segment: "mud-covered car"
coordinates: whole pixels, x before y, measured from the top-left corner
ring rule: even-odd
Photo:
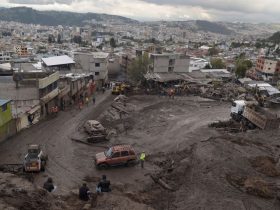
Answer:
[[[106,130],[102,125],[101,123],[95,120],[89,120],[84,124],[84,128],[87,133],[92,134],[106,134]]]
[[[95,164],[98,168],[102,169],[103,168],[107,168],[111,166],[115,166],[122,165],[130,166],[135,164],[137,160],[137,157],[135,151],[131,145],[117,145],[111,147],[105,151],[100,153],[97,153],[95,157]]]

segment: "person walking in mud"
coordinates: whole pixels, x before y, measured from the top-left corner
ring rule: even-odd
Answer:
[[[144,168],[145,156],[146,158],[145,152],[143,151],[140,156],[140,160],[141,168]]]
[[[94,105],[96,101],[95,95],[94,94],[92,99],[93,105]]]
[[[88,107],[89,103],[89,99],[86,95],[85,102]]]

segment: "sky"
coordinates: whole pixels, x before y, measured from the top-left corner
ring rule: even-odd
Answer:
[[[5,7],[26,6],[41,10],[59,10],[77,12],[89,12],[104,13],[123,16],[143,21],[164,20],[192,20],[196,19],[213,21],[250,22],[256,23],[263,22],[280,22],[280,0],[201,0],[0,0],[0,6]]]

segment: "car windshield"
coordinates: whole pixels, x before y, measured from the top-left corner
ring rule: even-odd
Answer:
[[[104,152],[105,156],[107,157],[111,157],[112,155],[112,148],[109,148],[108,150]]]

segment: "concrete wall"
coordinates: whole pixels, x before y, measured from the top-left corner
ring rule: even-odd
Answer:
[[[84,73],[93,73],[95,81],[96,80],[106,80],[108,76],[108,62],[106,58],[94,58],[93,54],[87,53],[76,53],[74,56],[74,60],[79,64],[80,64],[82,68]],[[96,63],[99,63],[100,66],[96,66]]]
[[[169,61],[169,57],[167,56],[161,56],[157,57],[154,57],[153,62],[153,72],[156,73],[167,73],[168,71]]]
[[[184,59],[178,58],[180,59],[176,59],[175,62],[174,68],[174,72],[183,73],[189,72],[190,60],[191,59],[182,58]]]
[[[169,55],[153,55],[151,56],[153,67],[153,72],[156,73],[166,73],[171,72],[184,73],[189,72],[190,61],[189,57],[183,56],[181,56],[177,54],[171,54]],[[175,62],[168,63],[171,59],[175,61]],[[169,70],[170,68],[170,72]]]
[[[277,63],[277,61],[271,60],[266,59],[264,63],[263,69],[262,71],[263,73],[274,74],[276,69]]]
[[[10,120],[9,122],[1,126],[0,127],[0,141],[2,141],[12,136],[17,133],[16,128],[16,121],[14,120]]]
[[[2,106],[0,106],[0,126],[2,126],[10,121],[12,118],[11,104],[10,102]],[[4,106],[7,106],[7,109],[5,111],[3,110]]]
[[[47,77],[40,79],[39,80],[39,89],[40,89],[44,88],[53,83],[54,83],[54,82],[59,80],[59,72],[56,72]]]

